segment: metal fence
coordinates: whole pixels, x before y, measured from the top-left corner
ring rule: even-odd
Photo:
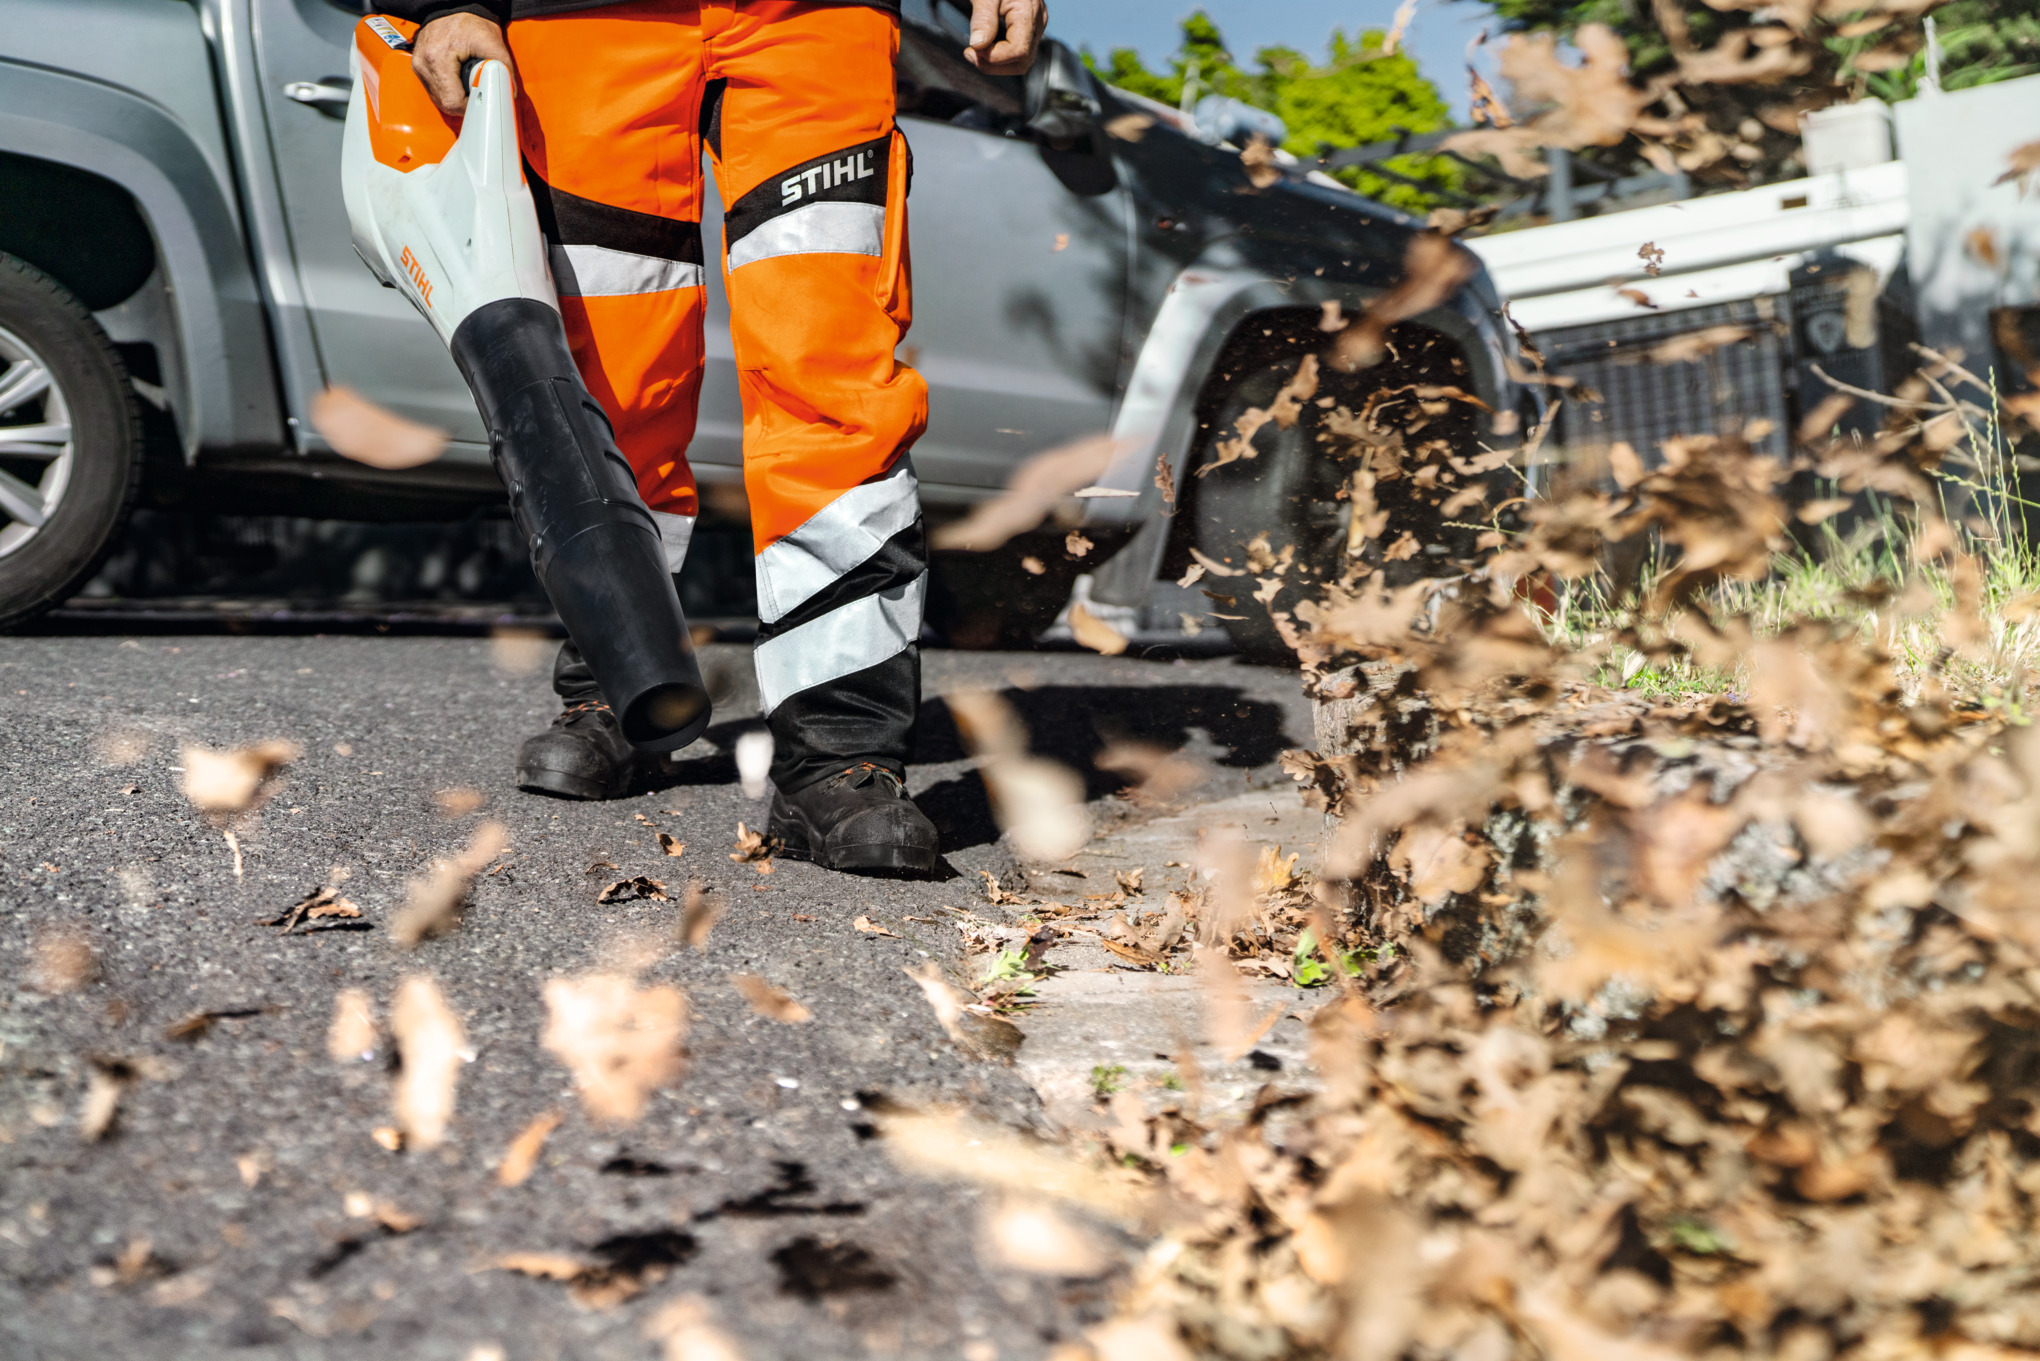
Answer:
[[[1568,392],[1560,414],[1559,436],[1568,448],[1585,449],[1627,441],[1649,466],[1657,462],[1662,441],[1681,435],[1737,433],[1761,420],[1770,423],[1756,447],[1781,457],[1785,452],[1793,409],[1789,298],[1761,298],[1548,331],[1536,337],[1552,370],[1577,380],[1588,392]],[[1651,358],[1651,351],[1676,337],[1718,326],[1741,326],[1749,336],[1693,359],[1664,362]]]

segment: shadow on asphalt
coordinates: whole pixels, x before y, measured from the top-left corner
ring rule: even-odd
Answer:
[[[1281,708],[1231,687],[1198,685],[1132,687],[1050,686],[1028,690],[1008,689],[1001,692],[1027,725],[1033,752],[1070,766],[1084,780],[1086,799],[1104,798],[1130,784],[1122,774],[1098,769],[1095,760],[1110,742],[1137,742],[1172,753],[1196,743],[1199,755],[1222,767],[1253,768],[1268,764],[1294,742],[1284,734]],[[927,788],[916,799],[941,834],[940,850],[949,853],[995,841],[1000,833],[980,777],[973,771]],[[948,708],[940,699],[930,699],[921,707],[915,763],[936,764],[963,760],[967,755]]]
[[[1124,687],[1047,685],[1028,690],[1008,688],[1001,695],[1020,715],[1031,737],[1031,750],[1074,769],[1084,781],[1087,801],[1108,796],[1130,783],[1121,774],[1099,769],[1095,760],[1110,742],[1133,742],[1174,753],[1193,743],[1200,757],[1222,767],[1249,769],[1267,765],[1295,741],[1284,732],[1282,709],[1233,687],[1206,685]],[[923,790],[916,799],[938,830],[944,855],[990,843],[1001,835],[982,781],[976,771],[968,771]],[[647,790],[735,783],[739,777],[732,752],[737,736],[760,726],[755,718],[712,725],[703,736],[718,749],[711,754],[680,761],[671,775],[648,784]],[[913,764],[924,766],[961,762],[969,757],[946,703],[931,697],[921,705]]]

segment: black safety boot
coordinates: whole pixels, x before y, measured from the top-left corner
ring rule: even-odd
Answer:
[[[608,705],[598,699],[571,704],[546,731],[527,739],[519,749],[515,777],[519,788],[577,799],[604,800],[628,795],[642,766],[654,758],[644,757],[624,738],[620,723]]]
[[[553,686],[565,706],[547,731],[527,739],[520,748],[516,764],[516,783],[523,789],[583,800],[602,800],[623,797],[632,791],[640,775],[661,767],[660,758],[640,752],[625,739],[618,717],[604,700],[583,657],[571,641],[562,644],[554,665]]]
[[[836,870],[887,875],[922,876],[932,874],[937,866],[937,830],[907,795],[903,779],[892,770],[864,761],[788,794],[775,789],[768,824],[768,837],[779,842],[785,855]]]

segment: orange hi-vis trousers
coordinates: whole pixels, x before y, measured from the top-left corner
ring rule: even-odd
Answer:
[[[906,450],[926,427],[926,383],[894,356],[912,314],[905,210],[910,154],[893,118],[898,19],[876,8],[789,0],[636,0],[512,22],[506,32],[519,72],[522,147],[576,364],[608,415],[678,571],[699,505],[685,451],[694,431],[703,360],[702,152],[705,145],[726,211],[722,259],[742,401],[745,479],[753,526],[761,630],[754,661],[775,745],[774,780],[791,790],[864,759],[903,771],[919,697],[918,639],[927,574],[917,488]]]

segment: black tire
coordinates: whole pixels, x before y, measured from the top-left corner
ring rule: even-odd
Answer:
[[[999,549],[983,552],[942,551],[932,554],[925,620],[947,646],[961,650],[1026,650],[1053,622],[1070,595],[1076,576],[1093,569],[1110,553],[1093,549],[1082,561],[1069,557],[1062,535],[1038,532],[1018,537]],[[1035,572],[1026,565],[1029,559],[1042,570]]]
[[[1255,455],[1214,466],[1200,478],[1195,471],[1211,464],[1219,444],[1234,437],[1238,419],[1251,408],[1268,408],[1308,355],[1322,353],[1325,338],[1313,325],[1276,332],[1220,366],[1233,376],[1210,406],[1191,457],[1192,539],[1200,553],[1245,573],[1236,577],[1205,576],[1199,586],[1222,597],[1211,605],[1240,653],[1255,660],[1293,665],[1294,657],[1271,616],[1275,610],[1292,615],[1299,602],[1321,596],[1326,583],[1381,568],[1391,584],[1464,570],[1476,554],[1477,531],[1447,526],[1438,508],[1446,493],[1420,488],[1412,477],[1383,480],[1374,494],[1389,523],[1356,560],[1346,552],[1353,504],[1347,492],[1357,463],[1328,429],[1331,422],[1364,410],[1371,395],[1421,384],[1460,385],[1465,377],[1454,369],[1456,349],[1432,332],[1399,326],[1392,334],[1395,358],[1348,375],[1321,363],[1316,391],[1289,428],[1269,421],[1251,439]],[[1429,455],[1410,455],[1409,466],[1440,461],[1445,447],[1460,458],[1476,451],[1478,407],[1452,401],[1407,442],[1430,449]],[[1293,562],[1270,601],[1253,598],[1267,572],[1255,569],[1257,539],[1265,539],[1265,552],[1295,551]],[[1415,556],[1384,561],[1384,549],[1408,531],[1424,546]]]
[[[8,374],[26,375],[22,362],[38,363],[49,373],[49,387],[0,411],[0,499],[0,629],[18,625],[62,604],[88,581],[103,561],[135,498],[142,470],[140,418],[126,369],[107,337],[78,299],[54,279],[13,256],[0,253],[0,392],[8,387]],[[6,451],[7,428],[51,424],[47,417],[56,411],[68,418],[68,456]],[[15,512],[25,486],[41,502],[52,488],[54,504],[39,527]],[[33,443],[36,450],[59,447],[46,438]]]

